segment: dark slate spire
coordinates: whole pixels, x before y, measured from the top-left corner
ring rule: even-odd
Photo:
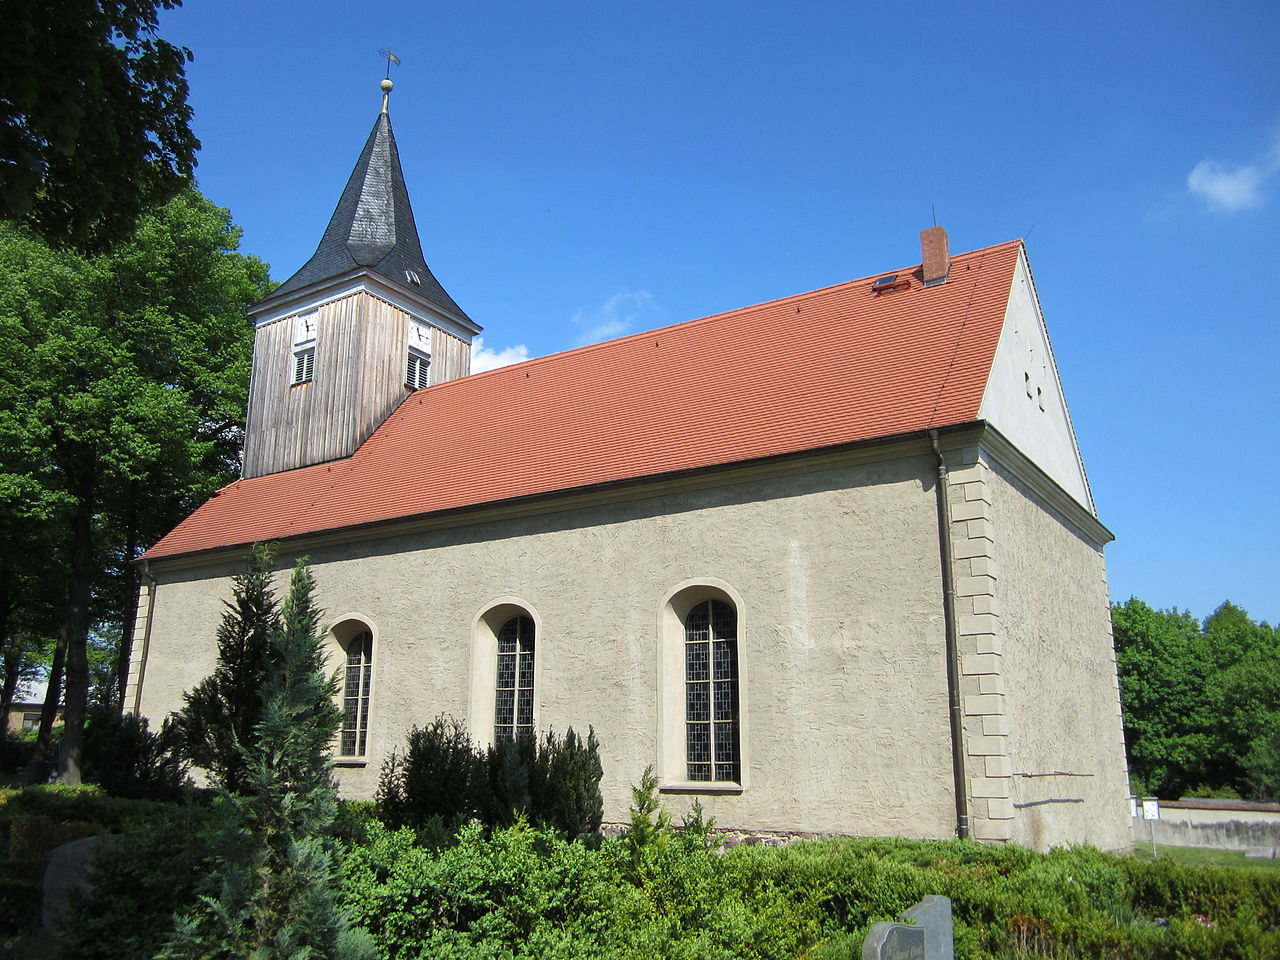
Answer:
[[[472,323],[426,267],[384,98],[384,109],[377,119],[314,255],[295,273],[261,303],[275,302],[306,288],[366,270],[411,291],[443,311]]]

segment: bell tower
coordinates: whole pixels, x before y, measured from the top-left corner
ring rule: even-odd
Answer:
[[[384,79],[381,110],[314,254],[296,273],[248,311],[256,326],[243,466],[245,479],[349,456],[412,390],[468,375],[472,337],[482,331],[449,296],[426,265],[408,195],[387,108],[392,80]]]

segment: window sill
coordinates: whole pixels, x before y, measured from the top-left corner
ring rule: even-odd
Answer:
[[[335,757],[333,763],[335,767],[348,768],[358,768],[367,767],[369,760],[365,757]]]
[[[740,783],[723,781],[674,781],[660,784],[658,788],[659,793],[686,794],[733,795],[741,794],[744,788]]]

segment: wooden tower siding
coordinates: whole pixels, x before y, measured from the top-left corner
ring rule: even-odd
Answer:
[[[454,336],[438,328],[432,328],[432,339],[431,364],[429,371],[431,385],[470,375],[470,364],[471,346],[469,342]]]
[[[313,380],[292,386],[294,315],[259,326],[256,333],[243,471],[245,477],[258,476],[349,456],[410,392],[405,385],[407,350],[406,326],[410,314],[363,291],[319,306]],[[470,344],[433,326],[429,382],[434,385],[469,373]]]

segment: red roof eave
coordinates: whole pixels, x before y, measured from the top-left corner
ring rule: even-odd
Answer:
[[[872,440],[975,421],[992,364],[1021,243],[1016,241],[953,257],[949,282],[928,289],[919,284],[875,295],[869,278],[504,367],[416,391],[347,459],[240,481],[226,486],[143,556],[157,559],[708,467]]]

